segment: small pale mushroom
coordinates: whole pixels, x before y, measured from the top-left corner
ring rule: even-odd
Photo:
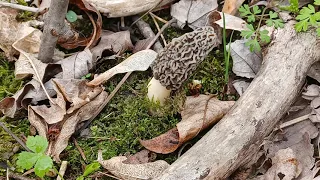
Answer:
[[[164,104],[166,98],[169,97],[172,90],[177,90],[181,87],[185,80],[187,80],[197,67],[205,58],[213,48],[220,44],[219,39],[214,31],[214,27],[206,26],[205,27],[199,28],[191,32],[174,39],[159,53],[155,61],[151,65],[153,73],[153,77],[148,85],[148,98],[151,100],[160,102],[160,104]]]

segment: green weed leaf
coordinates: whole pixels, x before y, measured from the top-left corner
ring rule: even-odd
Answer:
[[[38,136],[29,136],[27,139],[26,146],[32,151],[36,153],[44,153],[46,150],[48,146],[48,142],[46,138],[42,136],[36,135]]]
[[[317,28],[316,31],[318,36],[320,37],[320,28]]]
[[[314,3],[316,5],[320,5],[320,0],[315,0]]]
[[[269,18],[266,22],[267,26],[271,27],[272,26],[274,25],[275,28],[283,28],[284,26],[284,24],[282,20],[278,18],[278,14],[274,12],[270,11],[269,14],[270,20]],[[279,19],[276,19],[277,18]]]
[[[258,14],[262,12],[261,11],[257,5],[253,6],[253,12],[254,14]]]
[[[35,174],[40,177],[42,178],[48,171],[49,173],[49,171],[52,167],[53,166],[53,162],[51,158],[50,157],[46,155],[42,155],[42,157],[41,155],[35,165]]]
[[[299,0],[289,0],[290,6],[284,7],[280,7],[280,9],[287,11],[293,12],[294,13],[298,13],[299,11]]]
[[[253,13],[251,12],[250,7],[246,4],[244,5],[239,8],[240,16],[245,17],[246,17],[248,22],[255,22],[256,18],[255,20],[255,15],[259,14],[260,12],[261,14],[261,11],[258,6],[254,5],[256,6],[253,6],[252,11],[253,9]]]
[[[240,35],[245,38],[248,39],[252,36],[254,35],[255,31],[255,30],[252,24],[247,24],[247,28],[250,30],[242,30]]]
[[[308,27],[308,19],[306,19],[304,20],[299,22],[295,24],[295,28],[297,32],[306,31],[307,31]]]
[[[99,170],[100,166],[101,165],[97,162],[93,162],[95,163],[92,163],[86,166],[85,170],[83,174],[84,178],[85,177],[98,170]]]
[[[261,50],[261,48],[259,42],[258,43],[257,39],[253,39],[249,40],[244,44],[249,47],[251,52],[257,51],[256,52],[262,51]]]
[[[38,156],[40,155],[35,153],[29,152],[23,152],[19,153],[17,162],[16,163],[18,166],[24,169],[28,170],[32,168],[35,164],[40,156]]]
[[[260,38],[262,42],[269,43],[270,41],[270,36],[268,35],[269,31],[267,30],[264,30],[260,31]]]

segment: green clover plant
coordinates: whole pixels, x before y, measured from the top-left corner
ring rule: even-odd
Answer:
[[[283,22],[280,18],[279,20],[278,14],[270,10],[268,14],[265,14],[267,7],[262,10],[256,5],[250,7],[246,4],[239,8],[240,16],[247,18],[247,22],[248,22],[247,26],[248,30],[242,30],[240,35],[248,40],[245,45],[250,47],[250,51],[261,51],[261,47],[259,42],[264,43],[269,43],[270,41],[270,37],[268,34],[268,30],[261,30],[260,27],[262,23],[262,20],[265,20],[266,25],[270,27],[270,26],[274,26],[276,28],[283,28],[284,26]],[[258,24],[255,29],[254,23],[258,20],[256,19],[260,19]]]
[[[29,136],[27,139],[26,146],[33,152],[28,152],[24,151],[20,153],[19,153],[17,162],[16,163],[18,166],[24,169],[28,170],[34,167],[35,174],[40,177],[43,178],[46,173],[50,171],[49,170],[53,168],[53,163],[52,158],[45,154],[45,152],[48,146],[48,142],[46,138],[42,136]]]
[[[309,4],[307,7],[303,7],[299,12],[299,15],[295,18],[299,21],[295,24],[295,30],[298,32],[304,32],[308,30],[310,26],[316,28],[317,35],[320,36],[320,12],[316,12],[315,8],[313,5]],[[319,6],[320,4],[320,0],[315,0],[313,4]]]

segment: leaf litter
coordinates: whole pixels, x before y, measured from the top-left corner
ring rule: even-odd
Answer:
[[[132,44],[130,31],[114,32],[102,29],[102,18],[99,11],[102,7],[96,7],[85,1],[73,0],[71,2],[87,13],[94,13],[96,19],[88,14],[94,28],[91,35],[85,38],[78,38],[76,33],[69,39],[60,38],[59,42],[61,46],[67,49],[73,49],[79,46],[91,47],[68,57],[56,50],[54,62],[46,65],[37,59],[42,32],[30,26],[31,22],[20,23],[15,20],[18,11],[7,8],[1,8],[0,25],[0,36],[6,38],[0,41],[0,47],[5,53],[9,60],[16,60],[15,76],[21,80],[32,76],[32,80],[14,95],[1,100],[0,109],[5,116],[14,117],[19,109],[27,109],[29,121],[37,130],[40,135],[46,137],[49,141],[49,147],[47,152],[56,162],[60,162],[60,154],[67,147],[69,139],[77,129],[80,123],[94,117],[96,110],[108,99],[108,94],[102,85],[116,74],[137,71],[146,71],[158,54],[151,50],[144,50],[153,39],[148,38]],[[301,94],[303,98],[310,100],[310,104],[292,106],[290,113],[282,122],[287,122],[298,117],[309,115],[308,119],[280,129],[276,128],[272,134],[266,138],[260,152],[264,158],[263,163],[258,165],[257,171],[261,174],[250,179],[301,179],[314,179],[320,167],[314,156],[312,143],[319,138],[318,130],[320,99],[320,87],[316,85],[309,85],[306,91]],[[197,136],[200,132],[218,122],[228,111],[234,105],[234,101],[220,101],[214,96],[201,94],[197,97],[188,96],[181,113],[182,119],[174,128],[163,134],[150,140],[140,140],[141,144],[147,149],[130,156],[119,156],[106,160],[99,160],[100,164],[110,172],[120,178],[127,179],[150,179],[158,176],[170,165],[162,160],[155,160],[155,154],[149,151],[165,154],[174,152],[184,143]],[[171,15],[178,20],[178,25],[181,29],[186,25],[194,29],[205,25],[212,20],[217,25],[223,28],[222,12],[215,11],[218,5],[216,1],[195,1],[182,0],[172,5]],[[262,63],[262,53],[251,53],[249,49],[245,44],[246,40],[239,40],[230,44],[231,55],[233,60],[233,71],[238,77],[232,84],[241,96],[258,72]],[[103,57],[103,52],[108,51],[117,56],[121,55],[128,50],[133,50],[134,54],[122,62],[97,76],[91,81],[80,79],[89,73]],[[226,14],[226,28],[238,31],[247,29],[245,21],[240,18],[233,16],[243,1],[231,4],[232,1],[225,1],[230,4],[224,12],[228,12],[233,15]],[[50,1],[43,1],[39,8],[43,10],[49,7]],[[317,80],[317,71],[308,74]],[[221,17],[216,21],[211,19],[211,15]],[[39,102],[49,99],[49,104],[44,105]],[[14,57],[19,54],[19,59]]]

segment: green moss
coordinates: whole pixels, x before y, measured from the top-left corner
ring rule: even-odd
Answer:
[[[11,96],[18,90],[22,87],[23,82],[20,80],[16,80],[14,74],[14,65],[13,63],[9,63],[5,60],[3,55],[0,52],[0,99],[1,101],[4,97]]]
[[[148,100],[146,96],[147,84],[149,80],[148,76],[148,72],[135,72],[121,88],[97,119],[94,120],[90,128],[92,133],[90,139],[84,139],[78,138],[79,145],[83,150],[87,157],[88,163],[96,160],[98,149],[102,150],[104,160],[112,157],[129,153],[133,154],[143,149],[139,142],[139,139],[150,139],[163,133],[174,127],[176,123],[180,121],[179,109],[182,103],[184,95],[177,96],[173,99],[167,100],[169,101],[168,106],[162,107],[158,104],[153,103]],[[68,160],[71,164],[75,163],[72,168],[73,173],[79,174],[82,172],[78,172],[81,161],[84,163],[76,149],[73,145],[69,145],[67,151]],[[119,75],[106,84],[108,91],[112,91],[119,80],[124,75]],[[174,154],[160,157],[172,162],[176,159]]]
[[[224,75],[225,71],[224,62],[223,58],[219,58],[219,51],[216,52],[212,51],[199,66],[196,71],[191,77],[189,80],[189,84],[193,80],[200,80],[202,85],[202,89],[201,87],[200,92],[202,94],[208,93],[213,94],[220,94],[223,90],[223,88],[225,84],[224,79]]]

